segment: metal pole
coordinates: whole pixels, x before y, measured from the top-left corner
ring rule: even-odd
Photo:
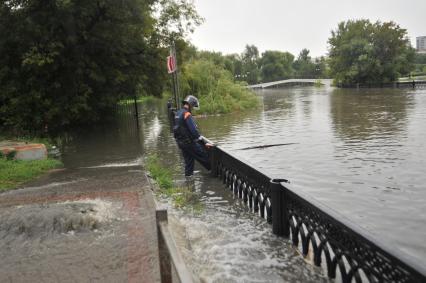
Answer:
[[[172,84],[172,89],[174,101],[175,107],[176,110],[178,107],[178,102],[176,90],[175,72],[173,72],[172,74],[171,72]],[[175,60],[174,53],[175,55],[174,48],[174,43],[173,41],[170,47],[170,56],[171,56],[173,60]]]
[[[216,147],[217,146],[213,146],[210,151],[209,154],[210,154],[211,170],[211,176],[213,177],[217,177],[218,175],[217,167],[218,161],[218,151]]]
[[[135,113],[135,117],[138,130],[139,128],[139,123],[138,119],[139,117],[137,103],[137,99],[135,95],[134,97],[134,103]]]
[[[176,52],[175,42],[173,40],[172,44],[172,48],[173,56],[175,60],[175,64],[176,68],[174,73],[176,85],[176,98],[177,104],[176,109],[180,109],[181,108],[180,97],[179,81],[178,74],[179,71],[177,59]]]

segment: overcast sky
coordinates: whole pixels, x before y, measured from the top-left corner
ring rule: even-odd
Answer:
[[[394,21],[407,30],[414,48],[416,36],[426,36],[426,0],[305,0],[193,0],[200,15],[205,18],[205,22],[190,36],[192,43],[201,50],[220,51],[225,54],[242,52],[246,44],[255,44],[261,52],[268,50],[288,51],[297,56],[301,49],[306,48],[310,50],[313,57],[327,54],[327,40],[330,36],[332,30],[336,29],[339,22],[351,19],[369,19],[373,22],[377,20],[384,21]]]

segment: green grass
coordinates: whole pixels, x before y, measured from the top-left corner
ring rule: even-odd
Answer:
[[[157,183],[160,190],[159,193],[162,195],[172,199],[174,206],[178,208],[192,208],[194,211],[199,212],[202,210],[202,205],[197,194],[189,187],[178,187],[174,186],[173,180],[173,176],[172,171],[164,167],[161,163],[157,155],[149,155],[146,161],[146,166],[151,176]]]
[[[321,79],[316,79],[318,80],[315,80],[314,86],[317,87],[322,87],[323,85]]]
[[[152,96],[140,96],[136,98],[137,103],[151,103],[157,99],[156,97]],[[128,99],[124,99],[119,101],[118,104],[121,105],[127,105],[132,104],[134,103],[134,99],[132,98]]]
[[[38,160],[31,161],[13,160],[7,160],[4,158],[0,158],[0,191],[9,190],[15,188],[21,184],[25,183],[38,177],[47,171],[51,169],[57,168],[62,166],[62,163],[59,161],[54,159]]]

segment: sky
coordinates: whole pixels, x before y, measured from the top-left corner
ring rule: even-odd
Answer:
[[[414,48],[416,36],[426,36],[426,0],[294,0],[290,1],[286,0],[193,0],[198,13],[206,20],[190,37],[191,42],[201,50],[219,51],[225,54],[242,53],[246,44],[253,44],[258,47],[259,51],[272,50],[287,51],[297,56],[303,48],[309,49],[312,57],[316,57],[326,55],[328,47],[327,42],[332,30],[336,30],[338,23],[351,19],[368,19],[373,22],[378,21],[394,21],[407,31],[409,37]]]

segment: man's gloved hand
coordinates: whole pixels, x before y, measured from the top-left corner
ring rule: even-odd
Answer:
[[[207,140],[202,136],[201,135],[198,139],[198,141],[202,143],[206,148],[210,148],[214,146],[212,143],[207,142]]]

